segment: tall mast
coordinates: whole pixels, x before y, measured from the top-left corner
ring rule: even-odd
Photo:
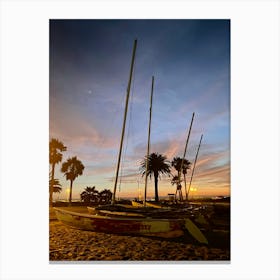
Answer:
[[[128,106],[130,91],[132,78],[133,72],[134,63],[136,50],[137,44],[137,40],[134,41],[134,42],[132,58],[131,63],[130,72],[127,90],[126,101],[124,115],[122,131],[121,138],[120,146],[119,151],[118,160],[115,178],[114,190],[112,200],[112,204],[116,203],[115,202],[115,198],[117,186],[118,177],[120,164],[121,157],[123,144],[124,135],[125,131],[126,121]]]
[[[180,184],[180,179],[183,167],[184,161],[186,154],[188,144],[191,131],[194,117],[195,113],[193,112],[190,126],[188,132],[188,134],[185,147],[183,157],[181,163],[180,170],[178,174],[179,175],[178,177],[178,181]],[[186,185],[185,183],[185,188],[186,198],[187,200],[187,194]]]
[[[189,194],[190,189],[192,181],[192,179],[193,177],[196,164],[198,155],[202,140],[203,136],[203,135],[202,133],[200,140],[196,155],[194,164],[191,177],[189,185],[187,194]]]
[[[147,151],[146,156],[146,161],[145,184],[144,204],[145,207],[146,205],[147,189],[148,169],[148,160],[150,149],[150,137],[151,125],[152,107],[153,92],[154,84],[154,76],[152,76],[152,82],[151,91],[150,102],[149,119],[148,137]]]

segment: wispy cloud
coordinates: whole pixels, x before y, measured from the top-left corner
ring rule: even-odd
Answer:
[[[50,47],[50,138],[58,138],[69,148],[64,154],[63,161],[69,156],[77,156],[85,165],[84,175],[76,182],[82,186],[96,182],[102,186],[110,185],[114,179],[121,133],[132,47],[135,34],[139,38],[130,98],[121,166],[123,181],[128,190],[136,185],[136,180],[139,176],[139,164],[146,154],[151,75],[155,76],[150,152],[157,152],[166,156],[170,161],[177,156],[182,157],[192,112],[196,113],[187,152],[186,158],[193,163],[196,153],[200,135],[204,134],[195,173],[196,182],[203,188],[207,186],[229,188],[229,98],[229,21],[163,20],[117,20],[104,20],[66,21],[52,21]],[[171,188],[169,178],[162,177],[160,192],[165,193]],[[55,174],[59,175],[58,166]]]

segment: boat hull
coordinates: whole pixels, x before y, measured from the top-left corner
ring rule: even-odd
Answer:
[[[155,208],[164,209],[169,209],[166,207],[164,207],[155,203],[147,202],[146,201],[146,206]]]
[[[83,214],[60,209],[54,208],[56,213],[57,219],[63,223],[70,226],[85,230],[108,233],[115,234],[141,235],[150,236],[155,236],[167,238],[173,238],[181,236],[184,234],[183,227],[184,229],[184,220],[176,219],[172,220],[166,219],[137,218],[123,217],[120,218],[97,215]]]
[[[131,201],[132,206],[135,207],[143,207],[143,204],[139,202],[135,201]]]
[[[123,211],[116,211],[102,210],[98,210],[95,208],[91,207],[87,207],[89,214],[96,215],[106,216],[115,217],[121,217],[138,218],[145,218],[145,216],[141,214],[129,212]]]

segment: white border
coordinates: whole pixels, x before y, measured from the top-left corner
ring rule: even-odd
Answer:
[[[163,279],[279,279],[279,167],[279,21],[279,1],[101,1],[1,1],[1,251],[0,279],[141,279],[146,278]],[[70,264],[66,265],[48,264],[48,208],[46,176],[49,167],[45,164],[48,160],[48,18],[218,18],[231,19],[231,115],[232,210],[232,250],[231,263],[220,265],[215,264],[153,265],[148,264],[110,265],[99,264],[87,265]]]

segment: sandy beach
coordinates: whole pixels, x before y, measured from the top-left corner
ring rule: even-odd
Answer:
[[[207,237],[209,242],[207,246],[199,244],[189,236],[187,234],[179,238],[173,239],[167,239],[150,237],[136,236],[118,235],[80,230],[66,226],[56,220],[54,215],[50,214],[49,239],[49,260],[52,261],[205,261],[209,260],[222,261],[230,261],[229,238],[229,234],[219,232],[220,236],[208,233]]]

